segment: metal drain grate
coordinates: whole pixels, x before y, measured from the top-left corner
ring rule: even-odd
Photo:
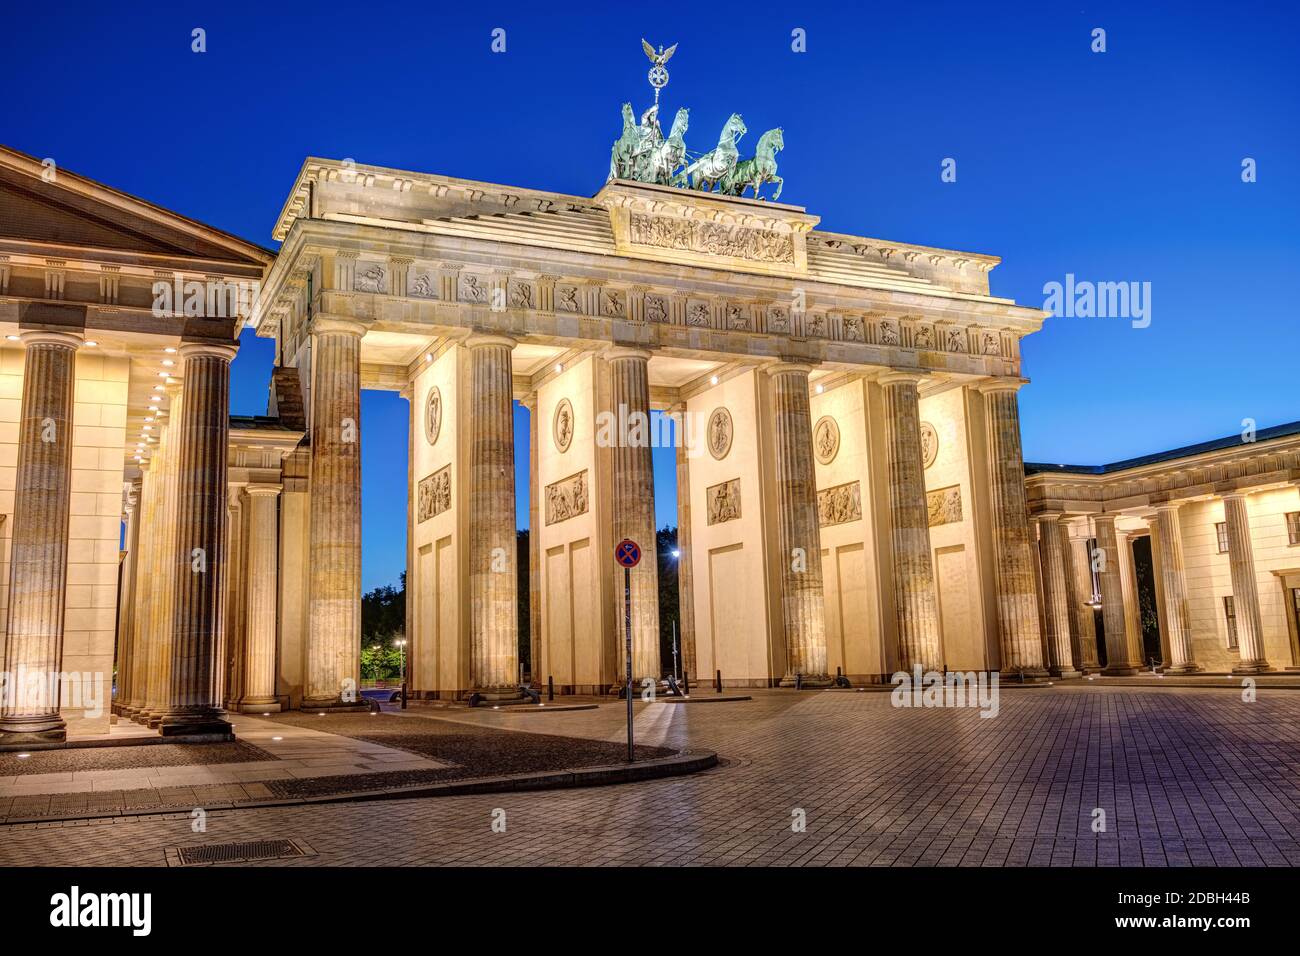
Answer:
[[[311,856],[316,856],[315,851],[303,841],[286,839],[267,840],[182,847],[168,847],[166,853],[168,866],[199,866],[229,863],[240,863]]]

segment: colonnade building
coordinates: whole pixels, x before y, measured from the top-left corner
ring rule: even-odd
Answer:
[[[0,711],[0,744],[107,732],[109,716],[82,705],[113,690],[114,713],[192,740],[228,734],[227,712],[353,705],[360,671],[362,389],[394,390],[408,401],[407,630],[412,691],[427,697],[514,696],[520,680],[515,538],[515,402],[528,409],[530,676],[566,692],[606,692],[623,677],[623,586],[612,559],[615,542],[633,537],[647,554],[631,576],[634,674],[661,676],[652,447],[661,411],[675,423],[683,667],[695,677],[721,671],[729,686],[824,685],[837,671],[860,683],[913,667],[998,670],[1029,681],[1086,667],[1087,651],[1064,543],[1088,532],[1104,550],[1152,509],[1168,542],[1197,528],[1219,501],[1186,505],[1181,525],[1168,519],[1173,477],[1140,503],[1119,474],[1042,470],[1026,482],[1019,438],[1020,340],[1042,328],[1045,313],[990,294],[991,256],[829,232],[804,208],[615,180],[587,198],[322,159],[307,159],[275,224],[276,254],[14,151],[0,150],[0,486],[5,674],[60,674],[57,695],[8,694]],[[275,344],[266,415],[229,416],[230,366],[243,327]],[[1196,589],[1163,595],[1160,632],[1171,634],[1169,662],[1227,663],[1195,645]],[[1271,596],[1259,600],[1260,628],[1239,624],[1254,659],[1280,655]],[[1115,616],[1124,580],[1121,557],[1100,580],[1102,608]],[[1200,502],[1232,478],[1187,479],[1176,498]],[[1235,588],[1245,523],[1229,517]],[[253,285],[246,309],[221,310],[222,294]]]

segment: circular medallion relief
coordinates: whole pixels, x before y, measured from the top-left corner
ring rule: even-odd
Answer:
[[[552,431],[554,443],[558,451],[562,453],[566,452],[570,446],[574,430],[574,413],[570,401],[566,398],[558,402],[553,416]]]
[[[939,449],[939,442],[936,430],[929,422],[921,421],[919,429],[920,441],[924,468],[928,468],[935,462]]]
[[[426,399],[425,412],[425,427],[426,439],[430,445],[435,444],[439,436],[442,418],[442,405],[440,391],[435,385],[429,391]]]
[[[833,461],[837,454],[840,443],[840,432],[836,422],[831,416],[824,416],[815,423],[813,434],[815,457],[820,464],[827,465]]]
[[[734,428],[732,418],[728,410],[724,407],[719,407],[712,412],[709,418],[707,429],[707,442],[710,453],[714,458],[720,460],[726,457],[730,450],[734,434]]]

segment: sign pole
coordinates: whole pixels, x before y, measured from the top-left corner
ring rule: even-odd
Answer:
[[[634,762],[633,715],[632,617],[631,610],[630,577],[630,567],[624,566],[625,612],[625,648],[626,670],[627,724],[627,757],[629,762]]]

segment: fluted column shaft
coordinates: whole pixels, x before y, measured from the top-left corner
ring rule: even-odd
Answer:
[[[303,708],[359,702],[361,565],[361,466],[360,343],[365,328],[356,323],[317,316],[312,327],[312,389],[310,497],[310,557],[307,669]]]
[[[629,538],[637,542],[643,554],[639,565],[631,571],[631,602],[634,681],[649,677],[657,681],[661,675],[659,640],[657,543],[654,510],[654,484],[649,433],[650,406],[647,367],[649,353],[638,349],[614,348],[608,354],[611,375],[613,412],[618,423],[632,422],[635,415],[644,415],[645,426],[639,431],[644,440],[633,442],[636,430],[620,428],[612,451],[613,543]],[[617,682],[621,683],[626,672],[623,580],[621,572],[615,576],[615,602]]]
[[[133,619],[134,645],[128,696],[124,704],[123,714],[134,719],[147,703],[148,664],[151,636],[149,621],[156,581],[156,572],[153,565],[153,556],[155,549],[158,480],[153,458],[145,458],[140,465],[142,474],[139,506],[139,543],[137,559],[138,578],[132,611]]]
[[[1257,673],[1270,670],[1264,649],[1262,621],[1250,533],[1249,515],[1246,494],[1232,493],[1223,496],[1239,655],[1239,664],[1232,669],[1234,673]]]
[[[245,514],[242,486],[228,487],[226,549],[222,572],[221,592],[223,605],[220,620],[219,673],[224,683],[222,698],[228,708],[236,708],[244,693],[244,652],[245,630],[243,597],[248,587],[248,578],[245,561],[246,545],[244,540]]]
[[[233,345],[186,344],[181,347],[186,395],[180,419],[176,423],[176,542],[175,589],[166,706],[159,725],[163,736],[230,732],[222,707],[222,665],[218,658],[227,511],[227,477],[230,363],[236,351]]]
[[[828,680],[823,581],[809,398],[809,367],[784,362],[770,369],[773,402],[778,541],[788,668],[781,685],[791,686],[800,674],[804,682],[820,683]]]
[[[8,684],[0,710],[0,740],[7,742],[65,740],[67,727],[59,711],[59,675],[62,663],[71,478],[76,350],[81,342],[80,336],[61,332],[28,331],[20,336],[26,348],[19,432],[4,669]]]
[[[470,507],[471,683],[476,692],[513,695],[518,691],[518,642],[514,458],[511,353],[515,342],[503,336],[476,335],[467,340],[470,368],[470,452],[469,491]]]
[[[678,417],[675,425],[677,437],[676,462],[678,517],[677,539],[678,549],[677,569],[679,596],[679,649],[682,673],[688,677],[697,674],[692,537],[692,524],[689,449],[683,435],[685,405],[675,407]]]
[[[1165,606],[1165,615],[1169,630],[1168,641],[1171,659],[1167,664],[1166,670],[1171,673],[1195,672],[1202,668],[1195,662],[1190,632],[1190,621],[1181,531],[1177,503],[1167,503],[1157,506],[1156,520],[1160,539],[1160,583]]]
[[[1102,610],[1107,659],[1103,674],[1116,676],[1136,674],[1141,665],[1140,656],[1135,658],[1129,638],[1121,572],[1122,568],[1119,549],[1127,546],[1127,542],[1121,542],[1116,530],[1116,515],[1102,514],[1093,518],[1098,550],[1104,555],[1099,571]]]
[[[188,574],[188,565],[182,562],[177,532],[180,426],[188,394],[179,380],[173,380],[165,387],[170,399],[166,424],[162,428],[155,456],[160,480],[159,515],[154,563],[158,579],[150,612],[151,645],[148,660],[146,707],[136,718],[154,728],[160,726],[162,713],[167,709],[174,637],[173,619],[179,576],[183,566]]]
[[[1018,380],[1000,380],[980,386],[985,398],[997,609],[1002,671],[1034,677],[1047,676],[1043,663],[1026,496],[1017,393],[1022,382]]]
[[[1050,514],[1039,517],[1041,573],[1043,593],[1049,670],[1051,676],[1066,679],[1078,677],[1080,673],[1074,666],[1071,640],[1072,620],[1066,565],[1066,538],[1060,514]]]
[[[1135,663],[1138,668],[1142,667],[1145,658],[1141,620],[1141,612],[1133,552],[1134,533],[1117,532],[1120,580],[1125,618],[1125,628],[1128,651],[1128,660]]]
[[[126,506],[125,554],[122,560],[119,582],[117,640],[115,667],[116,681],[113,713],[120,714],[130,697],[133,672],[134,644],[134,596],[138,580],[140,509],[139,485],[134,485],[131,492],[132,501]]]
[[[246,575],[247,611],[244,639],[243,694],[240,702],[242,710],[258,712],[280,710],[276,689],[276,659],[278,572],[278,515],[277,498],[281,486],[272,484],[251,484],[246,489],[245,504],[248,510]]]
[[[898,635],[898,666],[905,671],[920,665],[924,670],[941,669],[943,663],[940,647],[920,434],[918,385],[922,379],[919,375],[892,373],[881,377],[886,427],[889,513],[892,522],[891,531],[894,600]]]
[[[1089,550],[1088,538],[1086,534],[1068,538],[1067,571],[1072,581],[1071,605],[1075,623],[1075,638],[1073,644],[1076,668],[1087,674],[1099,669],[1094,608],[1091,603],[1094,597],[1091,569],[1093,557]]]

